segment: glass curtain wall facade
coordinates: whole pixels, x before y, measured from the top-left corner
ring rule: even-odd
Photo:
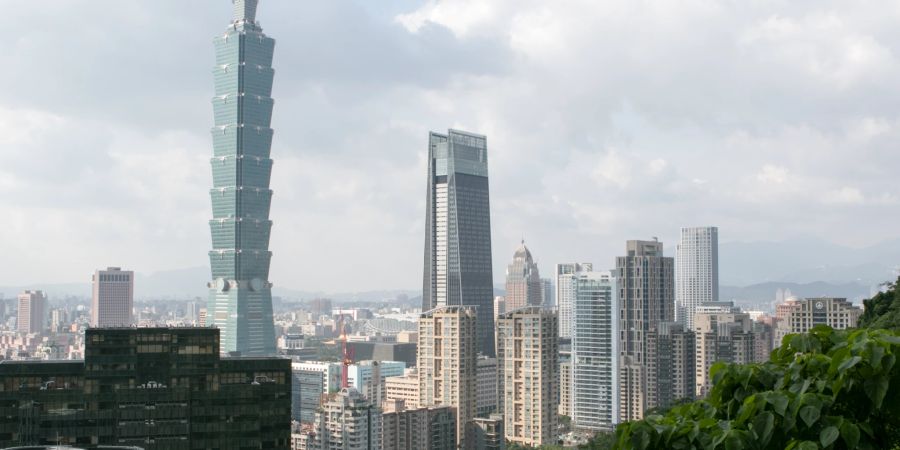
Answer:
[[[618,420],[617,362],[616,348],[617,336],[617,311],[616,278],[609,272],[575,272],[571,278],[575,293],[573,301],[574,331],[572,343],[571,381],[572,414],[573,424],[576,429],[588,431],[613,430]]]
[[[274,40],[266,36],[255,19],[257,0],[234,0],[234,20],[224,34],[215,38],[216,64],[214,69],[215,91],[213,102],[215,126],[212,130],[214,154],[211,160],[214,187],[210,191],[213,219],[209,221],[213,248],[209,253],[213,281],[208,284],[210,289],[206,324],[221,329],[221,348],[223,353],[237,352],[243,355],[270,355],[276,353],[269,272],[271,253],[268,248],[272,222],[269,218],[272,191],[269,187],[272,164],[270,153],[273,131],[270,126],[273,103],[271,91],[274,72],[272,66]]]
[[[424,262],[423,311],[446,306],[476,306],[477,312],[478,352],[488,356],[494,356],[493,284],[487,150],[485,136],[450,129],[447,134],[429,133],[428,181],[426,204],[426,232]]]

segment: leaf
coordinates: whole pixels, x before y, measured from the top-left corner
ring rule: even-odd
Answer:
[[[859,356],[854,356],[842,362],[838,368],[838,372],[842,373],[843,372],[851,368],[861,361],[863,359]]]
[[[813,424],[818,420],[820,416],[820,412],[819,408],[812,406],[805,406],[800,409],[799,414],[801,418],[808,427],[812,427]]]
[[[834,426],[830,426],[825,428],[821,431],[819,439],[822,447],[827,447],[836,441],[840,434],[838,428]]]
[[[819,450],[819,449],[818,445],[814,442],[810,441],[804,441],[799,444],[798,449],[799,450]]]
[[[783,393],[774,392],[769,396],[768,400],[773,406],[776,413],[780,416],[784,417],[789,401],[787,397]]]
[[[767,411],[758,415],[752,420],[752,428],[761,447],[766,447],[771,439],[774,428],[774,415],[770,412]]]
[[[841,425],[840,430],[841,436],[846,445],[848,449],[854,449],[858,446],[860,438],[860,431],[858,427],[854,424],[849,422],[845,422]]]
[[[890,344],[896,345],[900,345],[900,336],[896,336],[887,334],[879,336],[879,340],[881,340]]]
[[[865,381],[864,388],[866,394],[873,403],[874,408],[877,409],[881,408],[882,403],[889,387],[889,380],[883,375],[873,378],[871,378]]]

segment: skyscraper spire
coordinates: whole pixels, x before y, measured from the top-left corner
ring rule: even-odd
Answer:
[[[209,253],[212,274],[208,304],[207,323],[220,329],[221,349],[223,353],[236,352],[245,355],[275,354],[275,344],[269,272],[271,253],[268,248],[272,222],[269,218],[272,191],[269,187],[272,164],[270,153],[273,131],[270,126],[273,103],[271,92],[274,73],[272,66],[274,40],[264,35],[255,22],[257,0],[234,0],[235,20],[226,32],[215,39],[216,65],[213,71],[215,80],[213,143],[214,152],[212,160],[213,187],[210,191],[214,219],[209,221],[212,238],[212,249]]]
[[[257,5],[259,0],[233,0],[234,8],[234,22],[241,22],[245,21],[250,22],[255,22]]]

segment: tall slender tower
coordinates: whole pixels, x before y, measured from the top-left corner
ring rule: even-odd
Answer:
[[[494,356],[493,288],[487,150],[485,136],[450,129],[447,135],[430,132],[428,155],[428,180],[426,202],[426,227],[423,286],[423,312],[446,306],[477,306],[477,350],[488,356]]]
[[[515,252],[512,262],[508,266],[506,272],[506,289],[505,304],[507,312],[528,306],[540,306],[543,301],[543,288],[538,269],[529,250],[525,245],[523,240],[520,246]]]
[[[91,327],[128,326],[134,324],[133,317],[134,271],[123,271],[118,267],[109,267],[105,270],[97,270],[92,278],[92,298]]]
[[[675,267],[676,305],[676,318],[678,322],[683,323],[688,330],[694,330],[694,315],[701,304],[712,302],[717,302],[719,297],[718,260],[718,227],[688,227],[681,229],[681,238],[677,247]]]
[[[210,191],[213,214],[210,224],[213,248],[209,253],[213,281],[209,283],[210,291],[206,323],[220,329],[222,353],[238,352],[243,355],[275,354],[275,344],[271,297],[271,284],[268,279],[271,254],[268,248],[272,223],[269,217],[272,192],[269,186],[272,163],[270,152],[273,131],[270,126],[273,103],[271,90],[274,72],[272,66],[274,40],[266,36],[255,19],[258,0],[234,0],[234,18],[225,33],[215,38],[216,64],[213,70],[215,81],[215,96],[212,101],[216,126],[212,129],[214,154],[211,160],[214,187]]]
[[[576,273],[581,272],[592,272],[592,263],[565,263],[556,265],[556,300],[559,316],[559,333],[560,337],[573,338],[573,323],[574,319],[573,312],[577,292],[575,283]]]

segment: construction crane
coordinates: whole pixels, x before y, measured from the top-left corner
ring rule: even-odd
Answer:
[[[345,389],[349,387],[348,377],[349,367],[352,364],[353,350],[347,346],[347,334],[346,329],[348,325],[345,322],[345,315],[340,315],[337,322],[337,327],[340,333],[338,338],[341,342],[341,363],[342,367],[341,376],[341,388]]]

